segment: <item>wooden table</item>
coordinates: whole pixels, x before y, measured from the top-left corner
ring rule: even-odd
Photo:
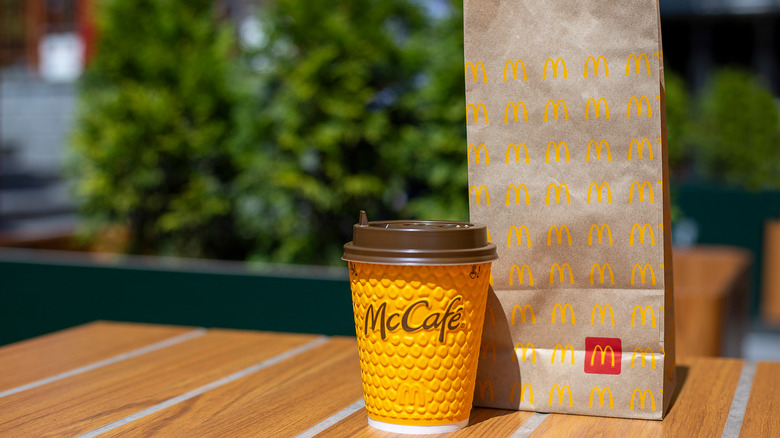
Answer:
[[[105,322],[96,322],[0,348],[0,437],[100,437],[153,436],[189,437],[202,436],[235,437],[249,436],[288,437],[388,437],[394,435],[369,428],[363,407],[356,343],[353,338]],[[693,437],[741,436],[780,437],[780,364],[716,358],[693,358],[681,361],[677,369],[682,385],[666,419],[661,422],[509,411],[474,408],[469,427],[445,436],[494,437],[672,436]]]

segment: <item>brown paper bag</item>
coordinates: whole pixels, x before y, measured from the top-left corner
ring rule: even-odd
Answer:
[[[649,419],[662,419],[675,386],[670,230],[662,54],[658,0],[616,2],[609,0],[465,0],[465,68],[471,221],[487,224],[490,238],[499,248],[499,260],[494,263],[474,404],[501,408]]]

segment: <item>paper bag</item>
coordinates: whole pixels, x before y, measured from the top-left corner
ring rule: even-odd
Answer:
[[[494,262],[475,398],[477,406],[661,420],[675,386],[669,205],[664,106],[663,65],[658,0],[616,2],[609,0],[465,0],[465,72],[471,221],[487,224],[490,238],[499,248],[499,260]]]

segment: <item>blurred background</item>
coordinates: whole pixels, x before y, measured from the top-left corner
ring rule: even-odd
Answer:
[[[97,319],[345,334],[354,334],[346,273],[340,256],[361,208],[377,219],[407,218],[468,220],[461,1],[443,0],[1,0],[0,5],[0,344]],[[661,0],[667,101],[668,144],[671,179],[678,347],[683,354],[725,355],[780,360],[780,36],[780,0]],[[291,308],[290,296],[313,305]]]

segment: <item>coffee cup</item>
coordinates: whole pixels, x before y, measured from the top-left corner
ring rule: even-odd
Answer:
[[[467,425],[472,405],[490,275],[491,262],[497,258],[495,245],[488,243],[486,226],[464,222],[438,221],[386,221],[368,222],[365,212],[361,212],[360,221],[353,228],[353,241],[345,244],[343,260],[348,261],[365,402],[369,425],[390,432],[419,434],[455,431]]]

